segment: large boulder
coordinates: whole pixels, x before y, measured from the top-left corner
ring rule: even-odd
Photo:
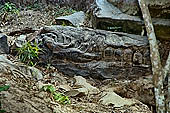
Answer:
[[[111,78],[115,77],[120,78],[134,78],[142,76],[150,75],[151,73],[150,55],[149,48],[148,40],[146,36],[142,36],[118,32],[113,32],[102,30],[95,30],[87,28],[78,28],[66,26],[48,26],[41,29],[35,38],[36,42],[41,44],[40,46],[43,50],[39,57],[40,64],[50,64],[54,66],[61,72],[69,76],[74,75],[87,76],[91,76],[95,78],[99,77],[100,78]],[[166,42],[159,43],[161,49],[160,53],[164,64],[167,58],[170,48],[170,43]]]
[[[92,27],[100,29],[108,30],[113,31],[120,31],[124,32],[129,33],[140,35],[145,35],[146,37],[146,32],[144,28],[144,23],[141,17],[142,17],[141,13],[140,12],[140,17],[138,16],[133,16],[122,12],[121,9],[118,8],[110,3],[106,0],[96,0],[94,5],[91,9],[90,14],[89,12],[92,22]],[[156,35],[159,39],[170,40],[170,33],[169,35],[170,27],[170,19],[153,18],[153,24],[155,28]],[[131,1],[133,2],[135,0]]]
[[[43,49],[43,53],[41,53],[40,58],[40,63],[45,64],[43,63],[49,64],[49,63],[57,68],[61,72],[68,75],[72,75],[89,76],[102,78],[123,77],[138,77],[144,75],[150,74],[151,72],[150,68],[149,47],[147,37],[143,36],[135,35],[124,33],[112,32],[101,30],[96,30],[85,28],[79,28],[59,26],[52,26],[48,27],[44,27],[39,33],[35,39],[37,43],[41,43],[40,47]],[[164,50],[164,48],[161,49]]]
[[[150,12],[152,17],[157,18],[164,18],[169,19],[170,17],[170,1],[168,0],[146,0],[146,3],[149,7]],[[106,0],[109,2],[120,9],[122,12],[130,15],[139,15],[137,16],[141,15],[141,11],[140,8],[138,4],[138,0]]]

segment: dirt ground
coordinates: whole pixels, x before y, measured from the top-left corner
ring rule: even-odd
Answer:
[[[75,89],[74,81],[75,83],[74,77],[69,77],[62,74],[58,72],[56,68],[50,67],[49,69],[40,67],[38,67],[45,75],[42,81],[37,81],[33,79],[25,79],[19,76],[14,76],[10,71],[6,73],[0,73],[0,86],[7,84],[11,87],[6,91],[1,91],[1,109],[5,110],[8,113],[151,113],[152,107],[150,107],[154,105],[153,90],[152,82],[150,77],[143,77],[137,80],[97,80],[90,77],[86,78],[87,82],[98,89],[100,91],[96,94],[73,94],[68,98],[71,100],[71,104],[65,105],[60,104],[54,100],[50,93],[42,91],[40,87],[44,84],[51,84],[55,86],[58,92],[65,93],[68,88]],[[53,24],[55,20],[57,10],[53,6],[48,6],[40,10],[30,9],[25,9],[19,12],[19,14],[12,14],[6,15],[5,19],[0,23],[0,31],[3,33],[8,35],[11,32],[21,30],[27,28],[38,29],[44,26]],[[115,108],[114,105],[104,105],[99,101],[102,97],[102,93],[105,91],[113,91],[122,97],[127,98],[133,98],[139,100],[138,104],[135,104],[130,106],[126,106]],[[15,35],[13,38],[16,39]]]
[[[1,86],[6,84],[10,85],[10,88],[6,91],[2,91],[1,94],[1,101],[2,109],[3,109],[9,113],[151,113],[151,112],[147,106],[140,102],[140,103],[129,106],[125,106],[118,108],[114,108],[114,106],[112,105],[102,105],[99,100],[103,97],[101,95],[103,91],[114,91],[121,95],[122,97],[125,96],[131,98],[136,96],[137,97],[142,96],[135,93],[143,93],[139,91],[140,85],[146,86],[143,84],[150,84],[148,83],[143,83],[147,81],[139,82],[138,80],[136,81],[126,82],[120,81],[116,83],[112,83],[112,81],[107,80],[103,81],[95,80],[87,78],[88,83],[92,84],[92,85],[97,87],[101,91],[97,94],[93,94],[83,95],[80,94],[76,95],[73,94],[70,98],[71,102],[71,104],[66,105],[62,105],[56,102],[49,93],[43,91],[42,92],[40,88],[42,84],[51,84],[57,87],[57,91],[63,93],[65,93],[66,88],[62,88],[61,85],[65,86],[69,86],[74,89],[74,82],[73,84],[74,79],[63,75],[62,74],[55,71],[56,75],[52,77],[47,74],[46,75],[43,80],[39,81],[31,80],[26,80],[23,78],[18,77],[14,77],[11,73],[2,74],[1,72],[0,77],[0,84]],[[147,99],[148,88],[144,90],[146,90],[147,94],[142,94],[145,101],[149,98],[149,95]],[[136,91],[132,87],[136,87]],[[99,84],[103,84],[104,85],[99,85]],[[143,99],[137,98],[141,100]],[[134,85],[132,86],[129,85]]]

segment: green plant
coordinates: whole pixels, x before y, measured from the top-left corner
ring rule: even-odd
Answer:
[[[7,111],[3,110],[0,110],[0,113],[5,113]]]
[[[56,17],[61,16],[66,16],[72,14],[76,12],[77,11],[69,7],[60,7],[58,4],[56,7]]]
[[[32,5],[27,6],[27,9],[30,10],[41,10],[41,9],[43,6],[43,4],[39,3],[35,3]]]
[[[6,2],[3,6],[2,5],[0,9],[1,13],[5,13],[8,12],[6,13],[18,14],[19,13],[19,9],[17,9],[15,4],[7,2],[7,4]]]
[[[3,85],[5,86],[0,86],[0,92],[3,91],[5,91],[9,89],[11,87],[8,85]]]
[[[27,42],[20,48],[15,49],[18,51],[18,56],[21,62],[25,63],[30,66],[35,66],[36,65],[35,61],[39,58],[38,55],[40,51],[42,51],[38,46],[38,44],[34,42],[33,45],[31,42]]]
[[[3,91],[5,91],[9,89],[11,87],[8,85],[3,85],[5,86],[0,86],[0,92]],[[2,109],[1,100],[0,102],[0,113],[5,113],[7,111],[3,110]],[[0,99],[1,99],[1,98],[0,97]]]
[[[56,89],[51,85],[47,85],[42,88],[44,89],[42,90],[47,91],[51,93],[55,93]]]
[[[63,94],[59,93],[55,93],[54,95],[54,99],[61,104],[62,104],[66,105],[64,104],[70,104],[71,103],[68,96],[66,96]]]
[[[118,27],[114,26],[115,27],[107,27],[108,30],[111,30],[116,32],[122,29],[122,27]]]
[[[62,25],[63,26],[67,26],[65,22],[63,20]]]
[[[64,95],[65,94],[57,93],[55,88],[51,85],[47,85],[43,87],[43,90],[46,91],[50,92],[53,96],[54,99],[61,104],[65,105],[66,104],[70,104],[71,103],[69,97]]]

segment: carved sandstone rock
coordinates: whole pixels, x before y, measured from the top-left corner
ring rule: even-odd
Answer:
[[[79,28],[59,26],[51,26],[49,27],[44,27],[35,39],[38,43],[42,42],[41,43],[40,47],[44,49],[40,56],[40,63],[49,63],[56,67],[59,71],[65,74],[70,75],[74,75],[89,76],[102,78],[123,77],[137,77],[151,73],[150,67],[150,63],[149,52],[148,42],[147,38],[143,36],[135,35],[124,33],[112,32],[101,30],[94,30],[86,28]]]

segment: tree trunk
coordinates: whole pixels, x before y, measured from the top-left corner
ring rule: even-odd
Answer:
[[[138,0],[143,16],[144,22],[145,22],[145,26],[147,31],[147,34],[150,46],[150,54],[152,66],[153,78],[154,89],[155,93],[156,103],[156,107],[157,113],[166,113],[165,104],[165,100],[163,88],[163,75],[162,77],[163,72],[161,62],[159,53],[158,48],[157,42],[154,30],[152,23],[152,22],[148,7],[145,2],[144,0]]]
[[[170,65],[170,51],[169,54],[168,58],[166,62],[166,64],[164,68],[164,72],[163,70],[164,73],[164,77],[163,77],[165,81],[166,77],[168,81],[167,88],[167,92],[166,105],[167,113],[170,113],[170,96],[169,98],[170,94],[170,71],[169,73]]]
[[[166,105],[167,109],[167,112],[170,113],[170,75],[169,73],[168,80],[168,92],[167,103],[167,107]]]

